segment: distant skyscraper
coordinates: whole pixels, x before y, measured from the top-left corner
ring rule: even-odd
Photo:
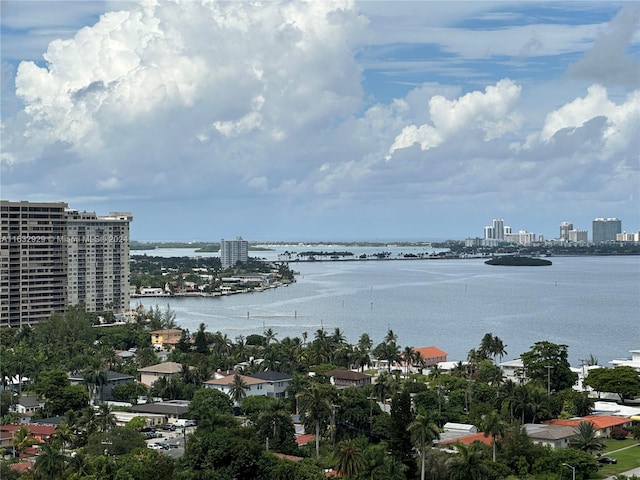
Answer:
[[[493,238],[499,240],[503,240],[505,236],[504,222],[503,219],[494,219],[493,222]]]
[[[613,241],[616,241],[616,235],[622,232],[620,219],[615,218],[596,218],[592,223],[592,235],[593,243],[596,244]]]
[[[573,224],[570,222],[562,222],[560,225],[560,234],[559,239],[565,241],[569,241],[569,231],[573,230]]]
[[[239,262],[245,264],[248,260],[248,242],[241,237],[237,237],[236,240],[225,241],[223,238],[220,243],[220,256],[223,269],[234,266]]]

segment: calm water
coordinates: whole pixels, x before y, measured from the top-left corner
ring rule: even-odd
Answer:
[[[178,325],[193,332],[204,322],[208,331],[220,331],[232,337],[263,332],[264,328],[273,328],[280,338],[308,333],[310,341],[316,329],[341,327],[350,342],[355,343],[362,332],[368,332],[376,344],[380,342],[389,328],[398,334],[399,345],[417,347],[435,345],[448,352],[450,360],[465,360],[469,349],[477,347],[483,335],[488,332],[500,337],[507,346],[507,359],[516,358],[536,341],[547,340],[568,345],[571,364],[575,366],[592,353],[605,366],[612,358],[627,358],[629,350],[640,348],[640,256],[623,257],[554,257],[551,267],[490,267],[478,259],[452,260],[402,260],[355,262],[292,263],[292,268],[300,273],[295,284],[262,292],[213,298],[132,299],[132,305],[169,307],[176,313]],[[252,256],[276,258],[278,252],[254,252]],[[154,255],[175,255],[174,251],[154,251]]]

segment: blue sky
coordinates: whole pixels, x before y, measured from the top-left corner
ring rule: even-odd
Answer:
[[[590,231],[594,217],[620,217],[624,231],[640,230],[640,5],[636,2],[263,2],[189,2],[2,1],[2,119],[0,196],[7,200],[66,201],[73,208],[98,212],[132,211],[132,238],[140,240],[217,240],[241,235],[248,240],[457,239],[480,235],[493,218],[503,218],[513,231],[526,230],[554,239],[563,220]]]

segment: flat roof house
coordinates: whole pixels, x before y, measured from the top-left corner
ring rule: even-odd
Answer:
[[[155,415],[163,415],[166,422],[169,423],[173,423],[180,418],[184,417],[188,413],[189,402],[182,400],[172,400],[170,401],[135,405],[130,408],[132,412]]]

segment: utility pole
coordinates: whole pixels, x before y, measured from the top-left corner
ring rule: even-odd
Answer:
[[[546,365],[545,368],[547,369],[548,385],[547,392],[547,396],[550,396],[550,390],[551,392],[550,385],[550,381],[551,383],[550,377],[550,373],[553,366],[549,365]]]

